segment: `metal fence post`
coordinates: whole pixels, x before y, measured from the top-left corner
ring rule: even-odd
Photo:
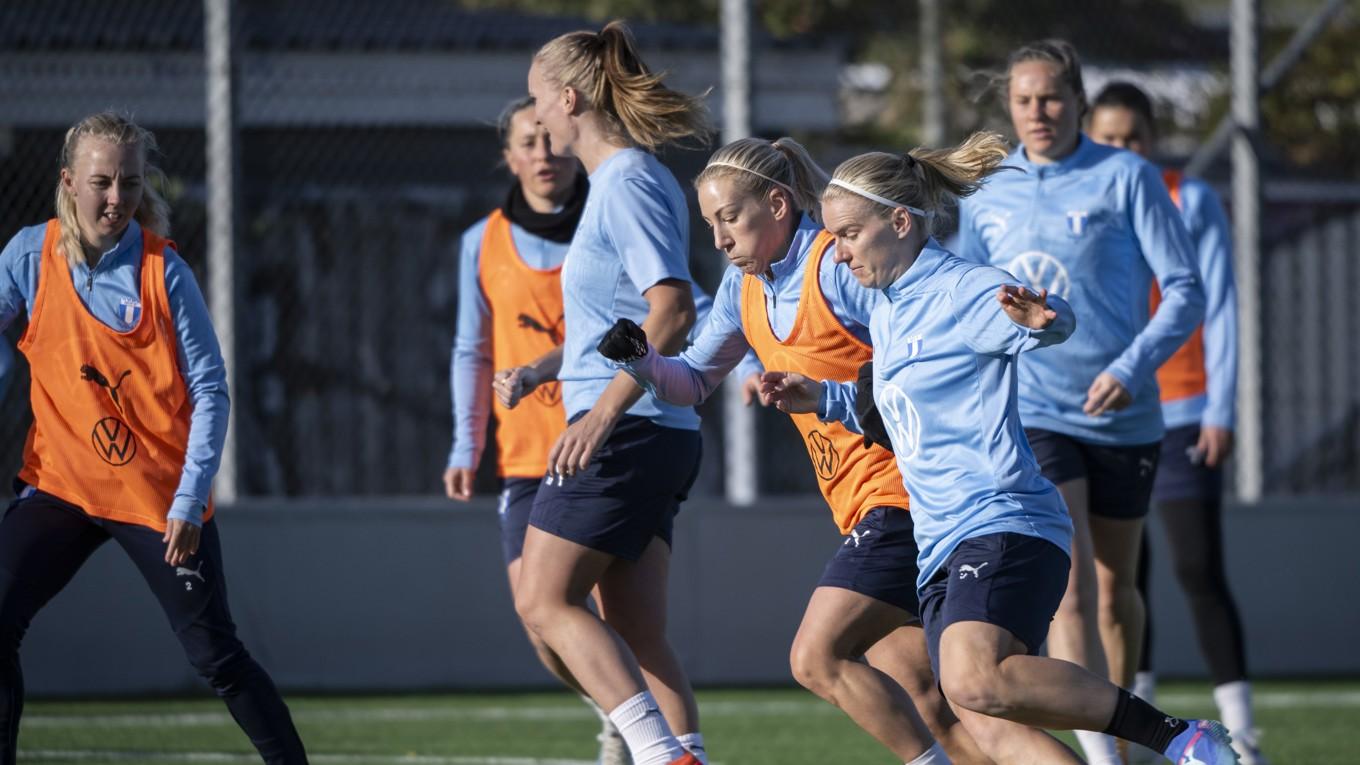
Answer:
[[[723,0],[721,10],[721,45],[723,116],[722,139],[724,144],[751,135],[751,70],[750,13],[749,0]],[[752,505],[758,496],[758,456],[755,412],[742,402],[742,381],[732,377],[723,386],[724,485],[727,501],[735,505]]]
[[[1260,233],[1261,183],[1255,144],[1260,126],[1259,89],[1259,0],[1233,0],[1231,26],[1232,115],[1237,129],[1232,142],[1232,204],[1235,260],[1239,313],[1239,364],[1236,491],[1240,502],[1258,502],[1264,487],[1264,464],[1262,360],[1262,311]]]
[[[206,165],[208,298],[213,323],[220,342],[232,401],[229,425],[214,486],[215,500],[225,503],[235,502],[239,494],[236,445],[239,380],[236,367],[235,274],[234,252],[237,229],[239,164],[238,149],[237,69],[235,24],[236,0],[204,0],[205,22],[204,50],[206,77]]]

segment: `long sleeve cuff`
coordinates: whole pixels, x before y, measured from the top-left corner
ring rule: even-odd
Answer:
[[[859,427],[854,410],[854,403],[855,383],[838,383],[831,381],[823,381],[817,409],[819,419],[824,422],[832,422],[839,421],[850,431],[859,433]]]
[[[168,520],[177,520],[190,523],[196,526],[202,527],[205,509],[203,504],[195,497],[180,494],[176,494],[173,500],[171,508],[167,516]]]

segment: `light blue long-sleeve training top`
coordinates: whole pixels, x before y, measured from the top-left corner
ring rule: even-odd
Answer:
[[[663,400],[685,405],[698,404],[708,397],[728,373],[740,364],[745,374],[748,366],[758,371],[758,364],[750,360],[751,347],[744,333],[741,311],[743,272],[729,265],[715,296],[713,310],[694,344],[677,357],[669,358],[653,352],[625,366],[643,387]],[[821,226],[803,215],[785,257],[771,265],[772,279],[760,274],[765,303],[774,333],[781,341],[791,333],[797,315],[808,259]],[[882,300],[882,292],[861,287],[847,268],[838,267],[833,258],[834,244],[821,259],[818,272],[819,284],[831,310],[843,327],[867,344],[869,340],[869,320],[874,307]]]
[[[1206,305],[1203,334],[1207,382],[1205,394],[1163,402],[1162,411],[1166,426],[1172,428],[1197,424],[1207,427],[1234,428],[1237,372],[1237,314],[1231,228],[1221,203],[1211,187],[1198,179],[1182,178],[1180,186],[1181,214],[1193,244],[1206,297]]]
[[[694,283],[688,268],[689,220],[685,196],[674,176],[652,154],[636,149],[624,149],[607,158],[590,176],[590,192],[562,270],[566,329],[560,378],[568,418],[592,408],[619,370],[595,349],[617,318],[625,317],[642,324],[650,308],[642,293],[666,278]],[[647,418],[660,426],[696,430],[700,420],[692,407],[675,406],[646,393],[626,413]]]
[[[1189,237],[1157,169],[1133,153],[1094,143],[1083,135],[1075,152],[1049,166],[1030,163],[1021,145],[1004,164],[1019,170],[996,172],[980,191],[960,202],[959,257],[1005,269],[1031,288],[1045,288],[1069,302],[1082,324],[1069,342],[1030,354],[1020,368],[1020,413],[1026,427],[1047,429],[1091,442],[1120,446],[1158,442],[1164,431],[1155,371],[1188,337],[1204,316],[1205,299]],[[1091,418],[1082,412],[1090,385],[1102,371],[1114,375],[1134,399],[1128,408]],[[1155,316],[1149,321],[1149,291],[1155,275],[1164,299]]]
[[[453,420],[453,440],[447,463],[448,468],[476,469],[484,449],[488,418],[491,410],[491,382],[493,373],[491,308],[479,283],[480,247],[488,218],[483,218],[465,231],[460,240],[459,302],[450,373]],[[554,242],[534,235],[511,222],[512,239],[517,252],[528,266],[540,270],[550,270],[562,264],[571,244]],[[713,305],[712,299],[695,283],[690,283],[698,317],[690,335],[695,338],[704,325]]]
[[[164,251],[166,288],[176,332],[176,353],[192,405],[186,459],[168,518],[200,524],[213,479],[217,471],[228,426],[229,400],[225,366],[205,301],[189,266],[168,245]],[[141,257],[143,246],[141,227],[134,219],[114,248],[104,254],[93,269],[80,263],[71,274],[78,295],[91,315],[119,333],[129,331],[135,326],[141,304]],[[21,311],[28,312],[37,294],[45,224],[22,229],[0,253],[0,330],[8,326]]]
[[[883,291],[886,298],[872,313],[870,326],[874,357],[874,398],[887,429],[909,496],[919,554],[918,588],[926,584],[962,540],[990,534],[1015,533],[1046,539],[1070,554],[1072,526],[1068,511],[1055,486],[1043,477],[1023,431],[1017,400],[1017,368],[1030,363],[1034,353],[1019,353],[1063,342],[1075,329],[1074,309],[1058,296],[1048,300],[1057,317],[1045,330],[1035,331],[1012,322],[996,299],[1001,286],[1019,282],[1004,270],[972,264],[943,249],[932,238],[906,273]],[[855,382],[823,382],[818,414],[824,421],[841,420],[850,430],[861,431],[854,412]]]

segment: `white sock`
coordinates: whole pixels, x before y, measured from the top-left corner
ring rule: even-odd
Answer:
[[[1213,696],[1221,716],[1221,721],[1235,738],[1239,732],[1250,734],[1254,727],[1254,721],[1251,697],[1251,687],[1249,681],[1241,680],[1216,686],[1213,691]]]
[[[1136,696],[1149,703],[1155,705],[1156,685],[1156,677],[1154,672],[1150,671],[1140,671],[1136,673],[1132,691]]]
[[[708,765],[708,757],[704,745],[702,733],[689,733],[678,736],[677,740],[683,748],[697,759],[704,765]]]
[[[929,749],[919,756],[905,765],[950,765],[951,762],[937,741]]]
[[[1085,758],[1090,765],[1121,765],[1122,759],[1117,751],[1115,738],[1107,734],[1077,729],[1074,733],[1085,755]]]
[[[627,744],[635,765],[666,765],[684,756],[685,752],[672,733],[656,702],[650,692],[644,691],[622,703],[607,715],[617,728]]]

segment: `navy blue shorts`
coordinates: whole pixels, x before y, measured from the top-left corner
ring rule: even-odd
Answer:
[[[1158,501],[1201,500],[1216,498],[1222,494],[1222,468],[1211,468],[1204,464],[1202,456],[1196,448],[1200,434],[1200,425],[1193,424],[1168,430],[1162,444],[1162,458],[1158,468],[1153,490],[1153,498]]]
[[[915,584],[919,571],[917,564],[918,549],[914,537],[914,525],[908,510],[895,507],[878,507],[869,511],[851,531],[825,568],[818,586],[846,589],[884,602],[909,612],[913,621],[919,618],[920,610]]]
[[[620,419],[608,439],[600,446],[585,470],[570,477],[547,476],[540,484],[528,523],[548,533],[629,561],[637,561],[655,536],[671,546],[674,517],[698,474],[702,442],[698,431],[662,427],[645,418],[626,414]]]
[[[1130,446],[1118,446],[1095,444],[1052,431],[1026,427],[1025,432],[1044,477],[1056,485],[1082,478],[1087,478],[1090,514],[1117,519],[1136,519],[1145,517],[1149,511],[1153,485],[1157,471],[1161,442]]]
[[[543,478],[509,477],[502,479],[498,505],[498,514],[501,536],[501,543],[504,559],[507,566],[522,556],[524,540],[536,495]]]
[[[998,533],[969,538],[960,543],[921,591],[922,616],[930,658],[936,677],[940,678],[939,651],[941,635],[950,624],[967,621],[978,621],[1003,628],[1025,644],[1028,653],[1035,656],[1046,638],[1050,622],[1066,590],[1071,559],[1061,548],[1044,539],[1015,533]]]

